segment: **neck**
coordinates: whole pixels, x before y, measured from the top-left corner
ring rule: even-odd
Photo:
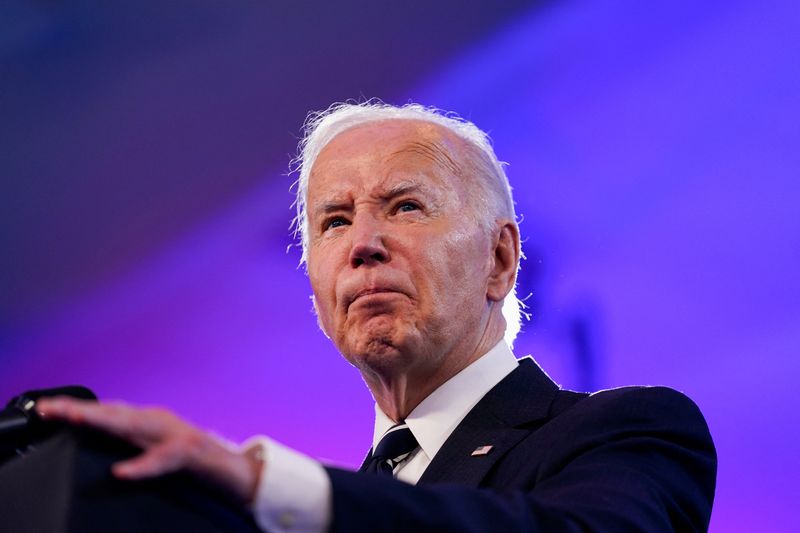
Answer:
[[[457,343],[449,350],[439,356],[430,358],[435,362],[430,369],[427,365],[388,372],[364,372],[363,376],[379,408],[391,419],[396,422],[405,418],[428,396],[451,378],[485,354],[503,338],[506,324],[498,307],[492,307],[479,337],[465,343]]]

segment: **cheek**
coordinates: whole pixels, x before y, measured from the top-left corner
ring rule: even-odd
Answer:
[[[432,296],[436,299],[437,303],[449,305],[474,301],[479,303],[485,300],[485,290],[489,269],[488,243],[482,232],[470,231],[451,231],[446,238],[430,245],[430,250],[436,251],[428,257],[428,266],[426,270],[433,275],[426,276],[431,285]]]
[[[328,329],[331,313],[335,306],[335,287],[332,276],[328,274],[323,270],[309,268],[309,280],[311,284],[313,295],[314,308],[321,323]]]
[[[424,261],[419,262],[415,277],[420,281],[419,311],[415,313],[416,327],[432,340],[445,344],[472,334],[480,325],[480,320],[486,304],[485,289],[485,281],[481,281],[481,276],[483,257],[476,255],[474,245],[461,242],[457,239],[439,240],[436,244],[436,253],[428,254]]]

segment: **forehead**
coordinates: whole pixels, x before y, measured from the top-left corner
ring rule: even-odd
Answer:
[[[465,142],[447,129],[431,122],[404,119],[378,121],[356,126],[336,135],[320,152],[314,163],[309,176],[309,195],[329,194],[348,187],[355,179],[367,186],[377,186],[391,177],[385,173],[395,169],[416,173],[461,176],[463,168],[463,155]]]

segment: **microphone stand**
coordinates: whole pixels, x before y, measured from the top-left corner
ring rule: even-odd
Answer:
[[[11,399],[0,413],[0,464],[16,456],[25,454],[36,444],[59,430],[60,424],[45,424],[34,410],[37,399],[44,397],[65,396],[88,400],[97,400],[96,395],[86,387],[78,386],[65,386],[54,388],[33,390],[27,391]]]

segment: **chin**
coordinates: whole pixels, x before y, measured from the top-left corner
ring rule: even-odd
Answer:
[[[337,336],[339,341],[337,345],[342,348],[343,353],[363,354],[374,353],[381,353],[402,347],[404,343],[403,338],[407,336],[408,325],[403,320],[391,315],[383,315],[349,320],[340,330]]]
[[[373,327],[354,338],[348,339],[344,343],[347,349],[342,351],[349,362],[364,372],[383,374],[392,372],[398,369],[410,367],[414,356],[414,351],[411,347],[410,335],[404,334],[406,328],[392,321],[392,325],[385,324],[381,327]]]

